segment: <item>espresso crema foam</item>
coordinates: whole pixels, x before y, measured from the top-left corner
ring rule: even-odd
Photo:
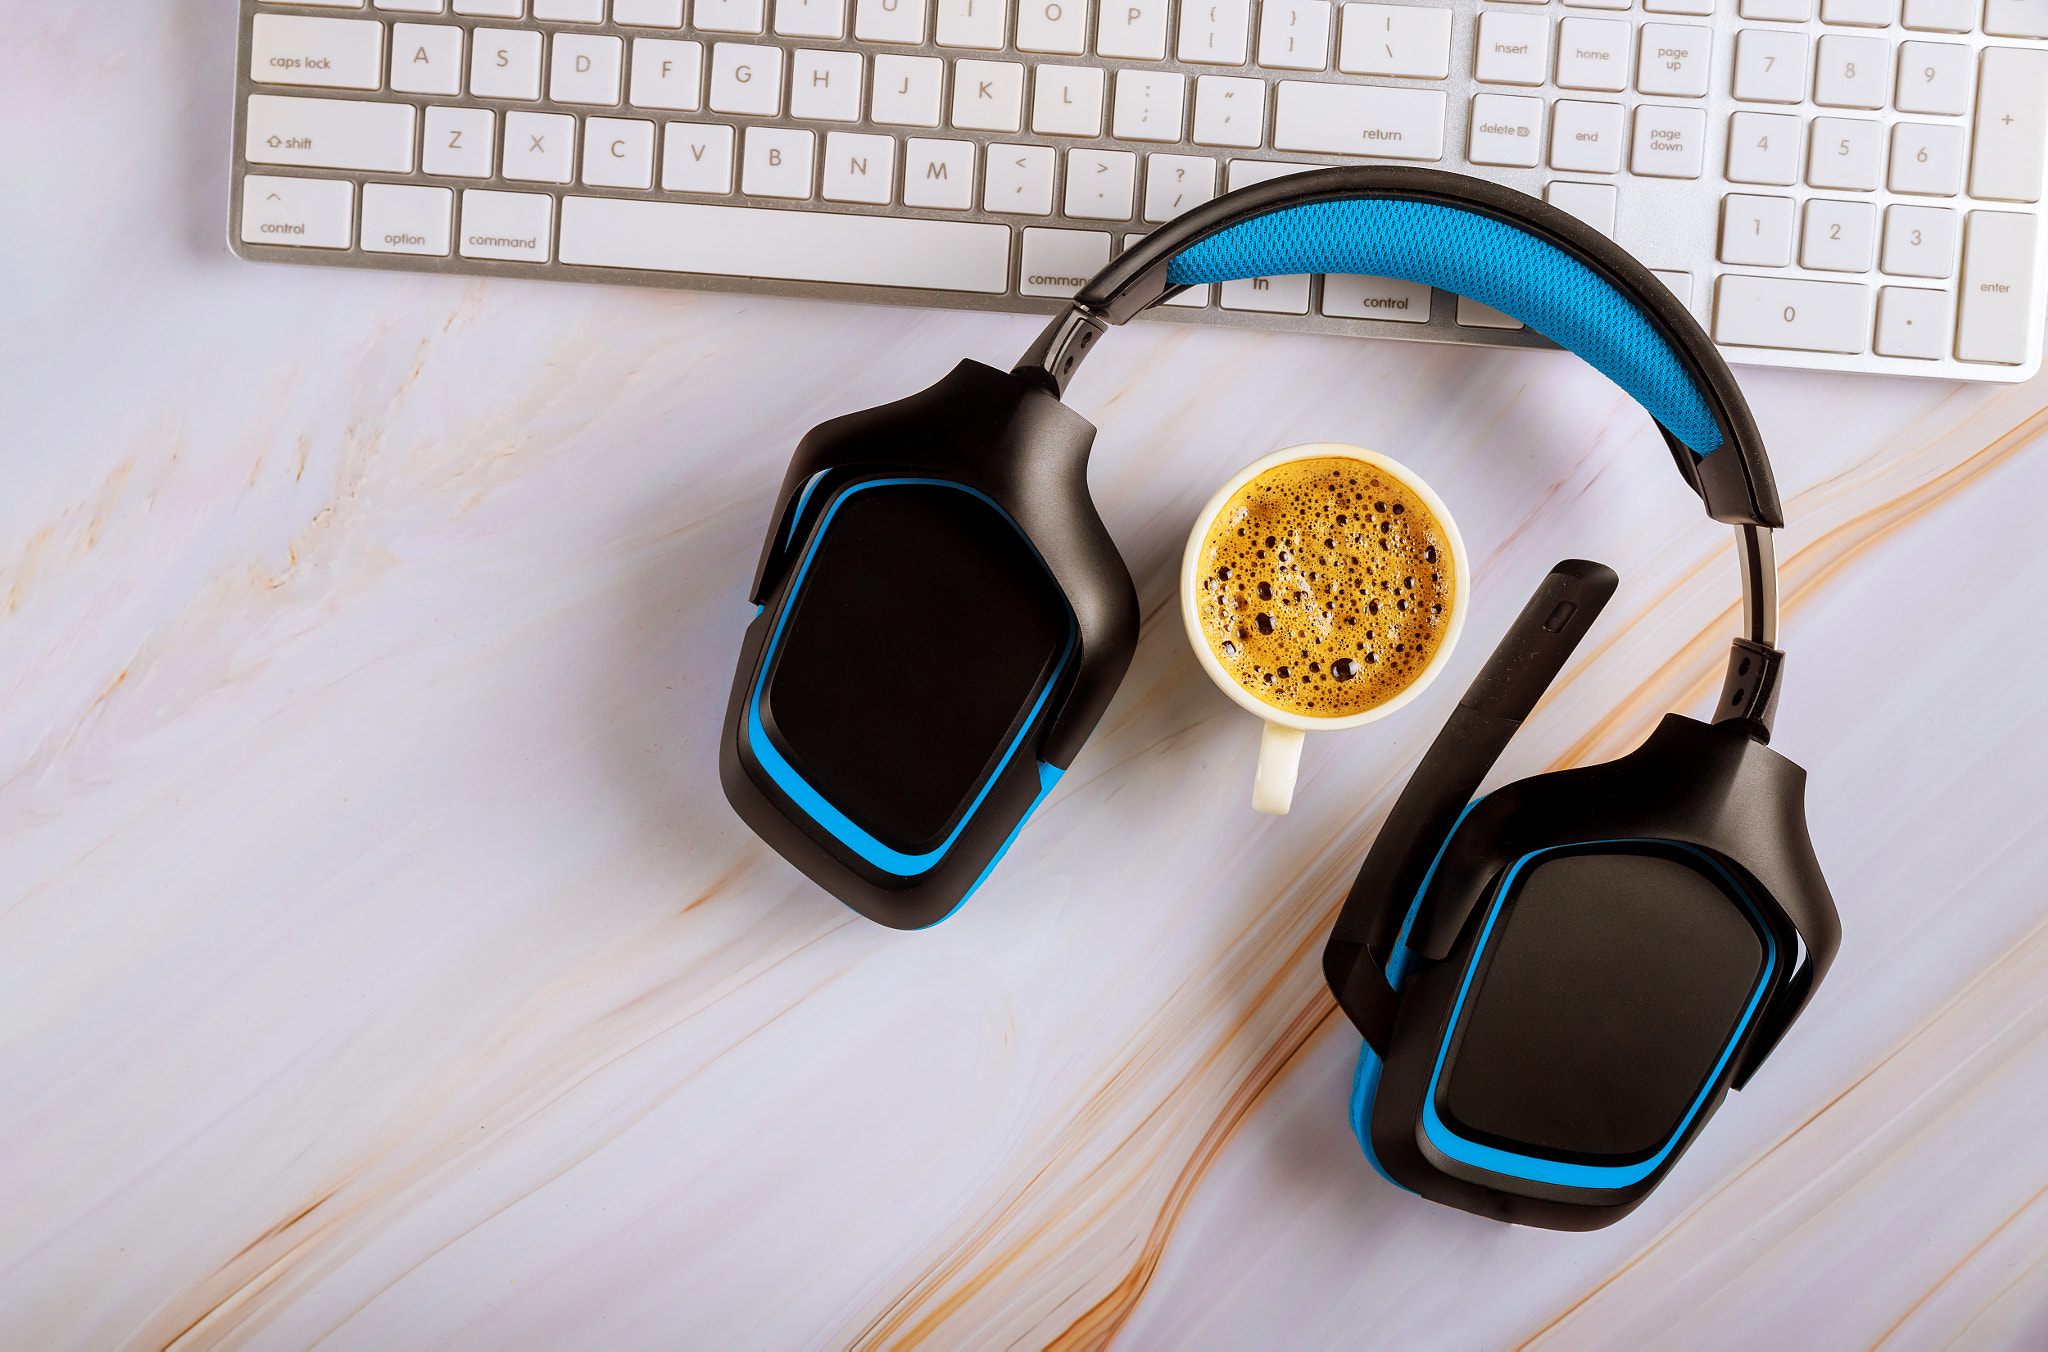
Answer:
[[[1234,494],[1204,537],[1198,605],[1204,637],[1226,671],[1255,697],[1280,709],[1305,716],[1337,718],[1368,711],[1396,696],[1422,673],[1448,630],[1458,582],[1445,529],[1413,491],[1370,463],[1341,456],[1287,462],[1265,471]]]

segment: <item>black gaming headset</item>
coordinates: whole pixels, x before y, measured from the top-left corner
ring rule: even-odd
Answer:
[[[1363,165],[1306,172],[1227,194],[1154,231],[1090,280],[1008,375],[968,360],[921,394],[819,425],[797,447],[763,546],[721,746],[721,782],[737,813],[784,857],[865,917],[905,930],[938,922],[979,886],[1102,717],[1134,650],[1139,612],[1129,574],[1089,500],[1085,466],[1095,430],[1059,398],[1101,334],[1190,285],[1267,275],[1356,274],[1423,282],[1500,309],[1581,356],[1642,402],[1711,518],[1736,526],[1745,615],[1711,725],[1670,714],[1645,745],[1618,762],[1524,780],[1470,804],[1470,795],[1614,589],[1614,575],[1597,564],[1561,564],[1532,601],[1409,783],[1367,859],[1324,955],[1328,982],[1366,1038],[1353,1114],[1362,1145],[1389,1179],[1442,1202],[1528,1224],[1589,1229],[1623,1216],[1655,1185],[1727,1091],[1752,1075],[1823,975],[1839,928],[1805,830],[1802,770],[1767,748],[1781,668],[1771,531],[1784,521],[1764,447],[1738,386],[1702,329],[1662,283],[1605,236],[1544,202],[1482,180],[1430,170]]]

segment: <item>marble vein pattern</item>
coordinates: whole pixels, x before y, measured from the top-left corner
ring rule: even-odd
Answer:
[[[1102,347],[1070,396],[1100,428],[1091,482],[1145,609],[1137,660],[1104,724],[981,895],[933,932],[899,935],[854,918],[750,836],[716,789],[716,739],[757,543],[790,447],[813,422],[921,388],[963,355],[1007,366],[1038,321],[605,288],[245,266],[223,249],[233,7],[213,0],[97,1],[0,16],[0,185],[0,1348],[2036,1348],[2048,1346],[2048,632],[2048,390],[1742,371],[1786,490],[1783,750],[1809,769],[1813,830],[1847,925],[1841,960],[1808,1016],[1636,1215],[1576,1237],[1502,1227],[1400,1194],[1367,1169],[1343,1120],[1357,1040],[1319,982],[1321,937],[1402,780],[1526,591],[1557,558],[1594,557],[1621,571],[1618,598],[1508,754],[1496,779],[1618,755],[1669,709],[1704,713],[1735,618],[1732,542],[1687,497],[1639,408],[1570,357],[1135,326]],[[1257,732],[1190,660],[1172,592],[1186,528],[1219,481],[1269,449],[1326,438],[1376,447],[1416,467],[1450,502],[1476,561],[1473,622],[1446,678],[1400,718],[1310,741],[1292,815],[1263,819],[1246,802]]]

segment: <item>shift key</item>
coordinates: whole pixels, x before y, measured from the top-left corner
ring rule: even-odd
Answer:
[[[252,163],[407,173],[413,168],[416,109],[410,104],[251,94],[248,100],[245,158]]]
[[[2026,362],[2029,337],[2038,330],[2038,318],[2030,317],[2036,231],[2034,216],[2009,212],[1977,211],[1968,216],[1964,247],[1955,356],[1964,361],[2018,365]]]
[[[1982,55],[1969,188],[1971,197],[2018,202],[2039,202],[2042,193],[2044,148],[2048,148],[2048,50],[1989,47]]]

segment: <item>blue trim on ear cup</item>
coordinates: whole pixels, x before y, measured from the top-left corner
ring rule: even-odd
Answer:
[[[1704,457],[1724,442],[1712,411],[1673,349],[1622,293],[1575,257],[1528,233],[1491,217],[1436,204],[1388,199],[1324,201],[1286,208],[1220,231],[1181,252],[1170,264],[1169,282],[1190,285],[1262,276],[1326,273],[1392,277],[1429,284],[1502,310],[1582,357],[1636,399],[1682,443]]]
[[[870,864],[903,878],[924,873],[944,859],[1035,725],[1075,648],[1076,628],[1070,613],[1065,646],[1021,727],[953,830],[937,848],[916,856],[895,850],[855,823],[806,781],[775,748],[760,718],[760,705],[781,637],[809,567],[834,515],[847,499],[861,491],[882,486],[929,485],[951,488],[970,494],[997,510],[1029,545],[1029,539],[1003,509],[983,492],[951,480],[923,477],[869,479],[852,484],[832,499],[812,533],[795,578],[786,592],[775,625],[762,656],[747,708],[747,740],[757,763],[800,810]],[[1055,768],[1040,763],[1041,790],[1032,807],[1051,789],[1045,773]],[[1029,809],[995,858],[999,859],[1029,815]],[[805,490],[806,497],[819,478],[814,475]]]
[[[1616,1189],[1638,1183],[1663,1165],[1700,1111],[1747,1030],[1777,970],[1778,947],[1766,921],[1744,889],[1711,856],[1682,842],[1656,841],[1698,856],[1718,873],[1750,914],[1766,944],[1765,960],[1748,1003],[1695,1100],[1656,1154],[1640,1163],[1627,1166],[1594,1166],[1547,1159],[1492,1147],[1460,1136],[1441,1120],[1436,1108],[1439,1084],[1449,1048],[1455,1038],[1475,972],[1517,875],[1532,860],[1557,851],[1546,850],[1522,856],[1507,872],[1496,891],[1483,928],[1467,963],[1423,1099],[1422,1126],[1431,1144],[1443,1154],[1471,1166],[1515,1178],[1590,1189]],[[1592,841],[1589,845],[1642,843],[1631,841]]]

